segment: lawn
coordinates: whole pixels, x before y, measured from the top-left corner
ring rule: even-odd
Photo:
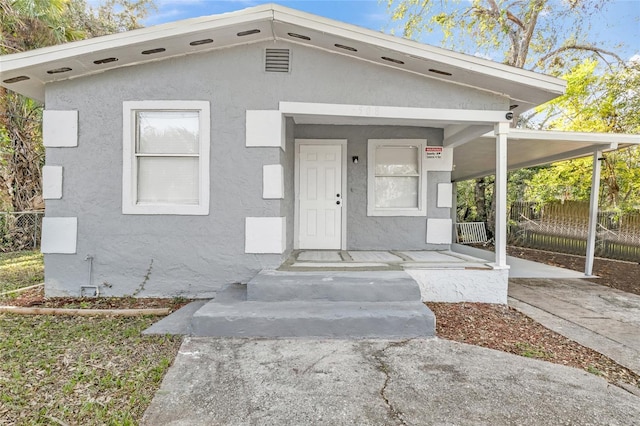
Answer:
[[[44,281],[43,256],[37,251],[19,251],[21,252],[4,253],[0,253],[0,294],[15,289],[40,283]]]
[[[123,318],[119,317],[97,318],[90,317],[28,316],[0,314],[0,424],[112,424],[125,425],[138,423],[177,352],[181,341],[180,336],[142,336],[141,332],[156,321],[157,317]],[[43,281],[42,256],[34,252],[0,254],[0,292],[31,285]]]

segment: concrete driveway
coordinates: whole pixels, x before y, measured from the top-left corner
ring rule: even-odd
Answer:
[[[597,377],[583,371],[487,349],[434,338],[403,341],[367,340],[247,339],[187,337],[143,420],[146,425],[441,425],[515,425],[522,424],[551,425],[633,425],[640,419],[640,398]]]
[[[583,345],[591,348],[607,356],[640,375],[640,296],[614,289],[585,280],[569,279],[509,279],[509,304],[545,326]]]

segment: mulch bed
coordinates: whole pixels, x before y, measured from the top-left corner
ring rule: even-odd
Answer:
[[[48,298],[44,297],[44,288],[35,288],[21,293],[13,298],[0,298],[0,305],[10,306],[52,308],[97,309],[135,309],[168,308],[172,312],[188,304],[190,300],[179,298],[145,298],[123,297],[86,297],[82,298],[68,297],[54,297]]]
[[[477,303],[430,303],[426,304],[436,315],[436,332],[438,337],[506,352],[582,369],[602,377],[614,384],[621,382],[640,387],[640,376],[605,356],[589,348],[585,347],[550,330],[523,314],[508,306]]]

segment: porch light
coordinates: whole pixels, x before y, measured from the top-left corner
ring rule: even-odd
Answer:
[[[3,80],[4,83],[14,83],[22,81],[28,80],[31,78],[27,76],[22,75],[24,76],[19,76]]]
[[[359,157],[357,156],[352,156],[352,162],[355,164],[357,164],[359,159]]]

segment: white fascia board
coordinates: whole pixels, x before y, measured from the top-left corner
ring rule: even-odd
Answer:
[[[211,30],[259,21],[265,21],[271,19],[273,15],[268,7],[260,7],[253,11],[249,9],[230,13],[193,18],[129,31],[125,32],[62,44],[4,56],[0,58],[0,63],[4,72],[8,72],[18,68],[22,68],[40,64],[47,62],[76,57],[86,54],[94,54],[102,50],[110,49],[149,42],[163,38],[167,38],[207,30]]]
[[[407,119],[439,121],[449,121],[481,124],[486,123],[510,122],[504,115],[509,111],[475,110],[402,107],[367,105],[332,104],[316,103],[289,102],[280,101],[279,109],[284,115],[303,115],[334,116],[345,117],[365,117],[395,119]]]
[[[574,132],[545,130],[535,130],[514,128],[509,130],[509,140],[519,140],[523,139],[527,140],[550,141],[562,141],[582,143],[610,145],[615,144],[640,144],[640,135],[632,134],[600,133]],[[483,134],[482,138],[495,139],[494,131]],[[610,148],[615,150],[615,147]]]

